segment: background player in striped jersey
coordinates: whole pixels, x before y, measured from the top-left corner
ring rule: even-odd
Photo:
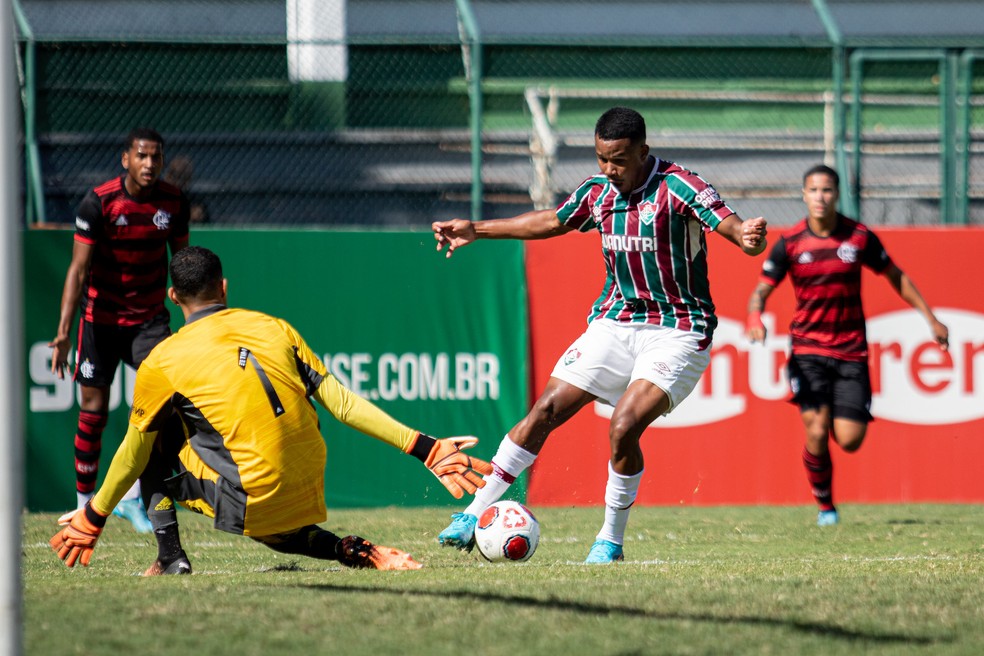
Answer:
[[[121,160],[125,173],[89,190],[78,210],[72,258],[64,283],[57,332],[52,342],[52,371],[64,379],[70,345],[70,334],[77,306],[81,310],[74,377],[81,389],[79,422],[75,440],[77,507],[81,508],[92,495],[97,481],[102,435],[108,416],[110,385],[121,360],[136,368],[156,345],[170,334],[169,314],[164,304],[169,247],[172,255],[189,243],[189,204],[180,189],[159,179],[164,165],[164,142],[160,134],[150,128],[138,128],[127,134]],[[152,531],[137,484],[114,511],[131,522],[140,533]]]
[[[250,537],[277,551],[342,562],[345,566],[381,569],[418,569],[420,564],[403,551],[377,546],[355,535],[341,538],[315,524],[326,519],[324,488],[326,452],[314,400],[342,422],[418,458],[457,499],[485,484],[478,474],[491,472],[491,466],[460,451],[477,443],[476,437],[432,438],[397,422],[377,407],[341,385],[288,322],[257,312],[227,307],[227,285],[218,256],[206,249],[191,245],[172,258],[169,298],[182,309],[186,325],[149,355],[138,371],[128,431],[107,473],[104,484],[85,507],[60,519],[69,525],[51,538],[51,546],[70,568],[79,560],[85,567],[112,507],[140,472],[155,526],[159,557],[144,575],[191,574],[191,565],[180,543],[173,500],[214,519],[216,529]]]
[[[808,170],[803,177],[803,198],[808,210],[807,217],[783,234],[771,251],[748,303],[747,336],[753,341],[764,341],[767,332],[760,317],[773,290],[789,274],[797,304],[790,328],[791,352],[788,364],[788,376],[792,392],[791,402],[799,406],[807,438],[802,456],[807,478],[819,507],[818,525],[831,525],[840,521],[832,496],[832,464],[829,452],[830,436],[848,454],[860,448],[872,417],[869,413],[871,398],[865,321],[861,296],[861,269],[865,266],[884,276],[901,298],[925,316],[934,339],[944,351],[948,346],[948,328],[938,320],[910,278],[892,261],[873,230],[836,212],[840,176],[832,169],[821,164]]]
[[[433,223],[438,252],[448,246],[447,256],[477,239],[544,239],[575,231],[599,231],[607,276],[602,292],[589,312],[587,329],[559,360],[546,387],[526,417],[506,434],[492,462],[494,470],[471,504],[438,536],[442,545],[471,549],[478,514],[501,496],[518,475],[533,463],[550,433],[590,402],[601,400],[614,406],[609,432],[610,446],[604,523],[585,562],[607,563],[623,559],[623,539],[630,509],[637,495],[644,467],[640,436],[650,423],[671,411],[690,394],[709,362],[711,340],[717,321],[707,279],[705,231],[716,231],[750,255],[760,254],[766,246],[766,221],[760,217],[743,222],[708,183],[693,172],[650,155],[643,116],[630,108],[616,107],[604,112],[595,125],[596,156],[601,172],[589,177],[556,209],[533,211],[511,218],[474,223],[461,219]]]

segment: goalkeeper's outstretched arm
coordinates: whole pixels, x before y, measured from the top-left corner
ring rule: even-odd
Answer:
[[[479,440],[474,437],[457,437],[437,439],[408,427],[394,419],[377,406],[346,388],[333,375],[329,374],[323,378],[313,397],[341,422],[370,436],[392,445],[404,452],[415,456],[434,474],[455,498],[461,498],[465,492],[473,493],[485,484],[478,474],[491,474],[492,466],[485,461],[465,455],[462,450],[474,446]]]

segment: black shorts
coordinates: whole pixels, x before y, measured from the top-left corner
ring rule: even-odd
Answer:
[[[867,423],[874,419],[870,413],[871,391],[868,363],[842,360],[825,356],[793,354],[788,361],[788,377],[793,397],[789,400],[803,410],[817,410],[824,406],[830,407],[832,418],[842,418]]]
[[[135,368],[139,366],[155,346],[171,334],[169,313],[164,312],[141,324],[133,326],[118,326],[92,323],[84,320],[80,322],[79,342],[74,380],[81,385],[96,387],[109,387],[112,383],[116,371],[121,361]]]

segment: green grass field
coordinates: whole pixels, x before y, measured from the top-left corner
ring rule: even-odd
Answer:
[[[388,509],[332,511],[327,525],[340,534],[358,533],[377,542],[407,549],[426,565],[412,573],[342,570],[329,563],[280,555],[249,540],[212,530],[204,518],[182,512],[183,542],[196,570],[192,577],[137,577],[157,554],[151,538],[134,533],[121,520],[111,519],[89,568],[66,569],[47,547],[56,515],[25,515],[23,566],[26,652],[39,655],[104,654],[446,654],[450,655],[583,654],[984,654],[984,513],[979,505],[844,505],[840,526],[817,528],[813,507],[636,508],[625,545],[626,562],[612,566],[581,565],[601,519],[601,509],[536,509],[544,537],[528,564],[488,565],[477,556],[440,548],[433,537],[448,521],[449,509]]]

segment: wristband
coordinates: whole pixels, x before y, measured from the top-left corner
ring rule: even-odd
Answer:
[[[107,520],[107,516],[102,515],[93,509],[90,503],[86,503],[84,507],[84,511],[87,521],[94,526],[101,529],[104,528]]]
[[[746,328],[760,327],[764,326],[761,317],[763,312],[759,311],[753,311],[749,312],[746,320]]]
[[[417,458],[425,464],[437,440],[434,438],[422,433],[419,433],[408,453]]]

